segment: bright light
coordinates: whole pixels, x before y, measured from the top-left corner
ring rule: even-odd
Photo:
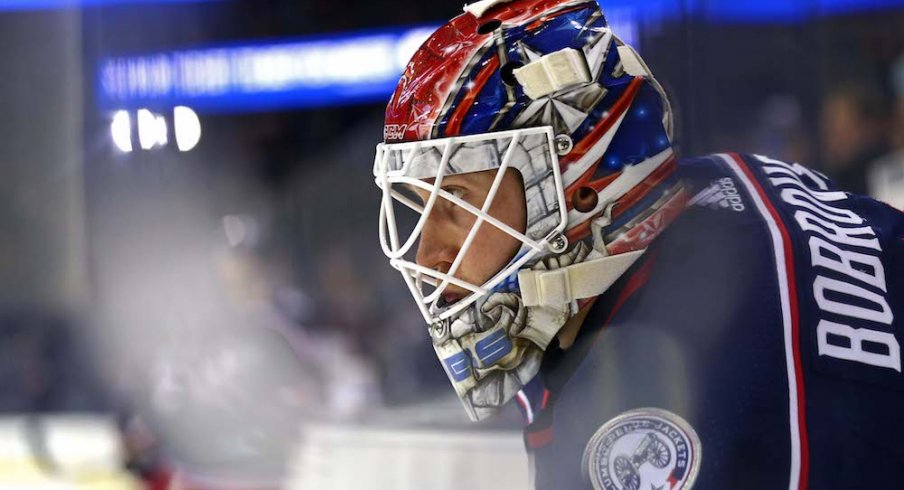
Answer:
[[[191,108],[183,106],[178,106],[174,108],[174,127],[175,137],[178,149],[183,152],[189,151],[196,147],[201,137],[201,125],[199,117]]]
[[[241,217],[232,215],[229,215],[222,218],[225,233],[230,246],[235,247],[241,244],[245,240],[247,233],[245,224]]]
[[[20,11],[33,10],[56,9],[69,9],[96,6],[119,5],[125,5],[139,3],[153,4],[156,3],[164,4],[169,3],[186,3],[206,1],[213,1],[211,0],[144,0],[143,2],[140,0],[0,0],[0,11]]]
[[[114,144],[123,152],[131,152],[133,149],[131,138],[131,122],[130,117],[127,111],[117,111],[114,116],[111,125],[111,134]]]
[[[279,94],[278,100],[316,105],[345,100],[385,99],[390,95],[411,55],[433,31],[435,27],[418,27],[352,35],[345,37],[311,38],[305,40],[241,46],[231,45],[201,49],[170,51],[135,57],[108,58],[103,61],[99,75],[101,105],[140,107],[148,105],[190,105],[195,108],[250,103],[252,107]]]
[[[145,150],[149,150],[157,146],[164,146],[168,143],[167,130],[167,126],[164,117],[152,113],[146,109],[141,109],[138,111],[137,118],[140,147]]]
[[[155,122],[153,114],[148,109],[140,109],[137,114],[139,138],[140,144],[143,149],[147,150],[152,148],[156,142],[155,131]]]

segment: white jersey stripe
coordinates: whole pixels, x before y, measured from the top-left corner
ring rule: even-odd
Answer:
[[[525,411],[527,422],[528,424],[532,424],[534,421],[534,416],[530,402],[529,398],[525,395],[523,391],[518,391],[516,394],[517,399]]]
[[[726,162],[744,185],[755,204],[761,216],[768,226],[772,237],[783,318],[785,350],[789,393],[789,417],[791,452],[791,460],[789,490],[798,490],[800,485],[801,457],[801,443],[800,439],[798,393],[797,379],[795,368],[793,333],[787,270],[784,244],[784,240],[776,222],[763,201],[755,186],[730,155],[721,154],[717,155]]]

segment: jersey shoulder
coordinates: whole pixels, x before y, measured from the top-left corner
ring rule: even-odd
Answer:
[[[722,154],[689,160],[683,167],[692,186],[714,176],[716,183],[697,191],[691,202],[698,206],[744,207],[770,236],[780,282],[800,324],[801,348],[813,371],[859,382],[870,382],[886,388],[904,389],[900,345],[904,340],[900,319],[904,311],[904,213],[872,198],[846,192],[820,173],[804,166],[758,155]],[[737,198],[724,188],[731,185],[742,191]]]
[[[786,162],[765,156],[733,153],[702,156],[678,161],[679,174],[691,191],[690,206],[741,213],[752,206],[755,215],[769,219],[770,216],[800,223],[805,230],[832,236],[854,235],[864,230],[864,225],[870,227],[866,234],[875,234],[875,242],[848,240],[854,245],[864,245],[870,248],[878,247],[887,256],[904,254],[904,212],[870,197],[847,192],[822,173],[798,163]],[[801,237],[792,231],[789,238],[794,240]]]
[[[641,265],[619,285],[627,294],[595,307],[584,326],[602,324],[555,402],[556,441],[537,453],[539,488],[552,488],[574,474],[573,488],[582,488],[576,475],[593,471],[586,457],[588,447],[609,448],[591,437],[612,421],[648,406],[680,416],[697,432],[705,453],[696,488],[778,488],[804,475],[818,488],[853,488],[864,482],[904,482],[904,475],[895,463],[904,457],[896,442],[904,436],[896,423],[904,398],[900,345],[904,340],[900,320],[904,298],[904,219],[901,212],[867,197],[844,192],[825,176],[802,165],[754,155],[724,154],[681,160],[677,169],[691,198],[689,208],[654,241]],[[738,467],[746,468],[748,486],[737,486]],[[611,454],[631,453],[639,442],[634,441]],[[869,464],[875,469],[867,476],[851,468]],[[787,469],[803,459],[811,461],[809,468]],[[840,430],[856,420],[856,430]]]

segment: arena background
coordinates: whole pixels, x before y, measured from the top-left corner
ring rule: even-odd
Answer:
[[[374,146],[382,136],[381,110],[407,58],[433,27],[461,11],[461,1],[303,0],[114,1],[4,0],[0,2],[0,351],[0,489],[89,488],[308,489],[525,488],[526,466],[515,412],[478,427],[468,423],[430,347],[423,324],[401,283],[381,255],[376,236],[378,194],[370,176]],[[687,155],[727,150],[754,152],[810,165],[836,178],[845,188],[873,195],[904,208],[904,0],[669,0],[643,1],[613,0],[602,3],[614,27],[637,46],[676,102],[679,152]]]

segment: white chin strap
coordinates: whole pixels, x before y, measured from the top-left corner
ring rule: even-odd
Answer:
[[[522,270],[518,275],[523,303],[527,307],[545,306],[561,306],[577,300],[595,297],[605,292],[642,256],[645,250],[640,250],[586,261],[553,270]]]

